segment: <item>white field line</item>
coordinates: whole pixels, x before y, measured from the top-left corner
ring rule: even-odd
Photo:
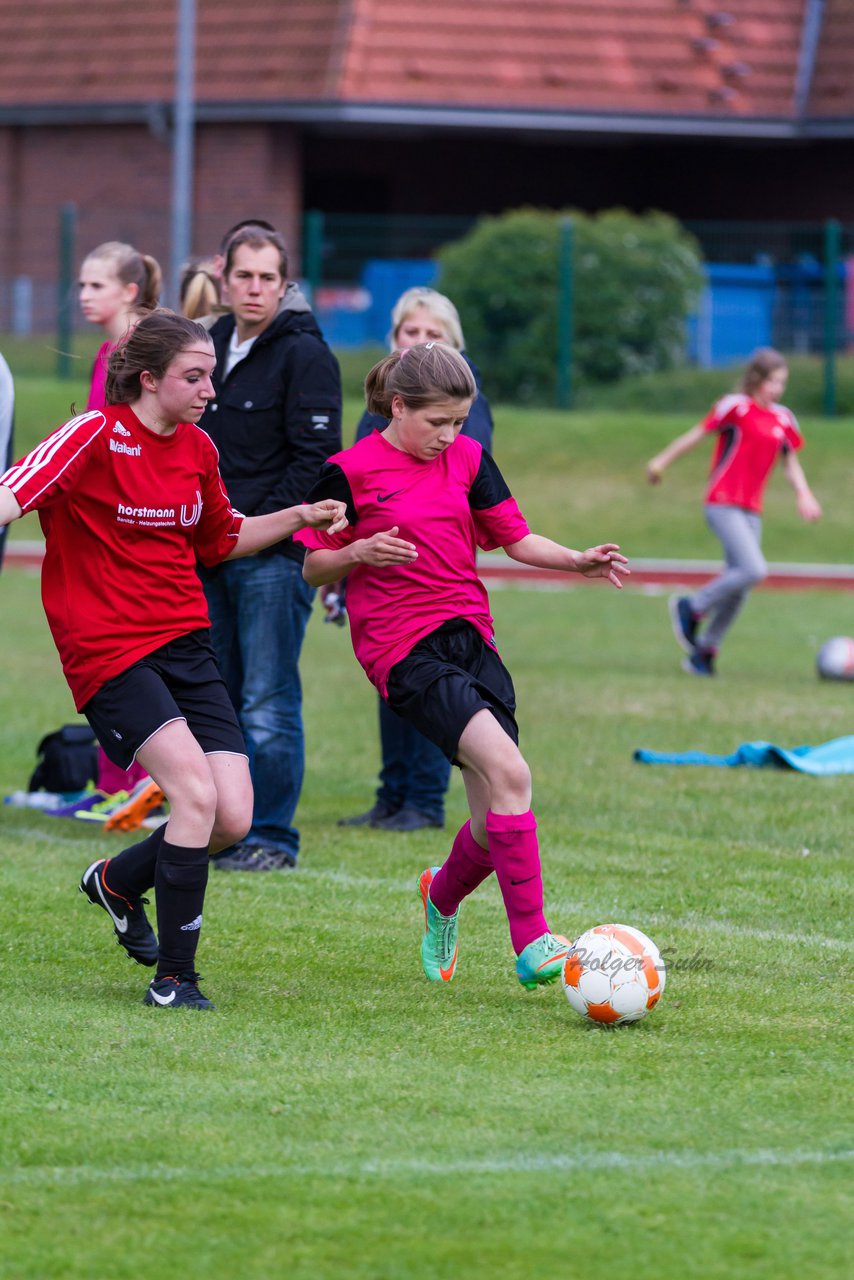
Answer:
[[[655,911],[648,916],[648,925],[667,925],[700,933],[715,933],[759,941],[808,946],[832,950],[849,951],[854,949],[854,939],[768,929],[760,929],[706,917],[678,917]],[[385,893],[415,892],[415,876],[410,880],[353,875],[347,872],[304,868],[299,870],[298,877],[325,880],[341,886],[360,889],[379,890]],[[599,907],[577,901],[565,902],[549,899],[547,903],[549,914],[559,918],[584,917],[592,923],[605,923],[604,917],[608,912]],[[491,880],[486,891],[491,893],[495,901],[501,901],[496,887]],[[623,911],[623,915],[635,913]]]
[[[854,1149],[826,1150],[802,1150],[760,1149],[711,1152],[669,1150],[631,1155],[620,1151],[599,1151],[527,1156],[523,1154],[443,1161],[394,1158],[312,1163],[300,1160],[252,1164],[174,1166],[159,1164],[97,1168],[82,1166],[53,1167],[49,1166],[20,1167],[0,1173],[0,1185],[38,1187],[178,1181],[237,1183],[272,1179],[283,1180],[296,1176],[323,1179],[371,1178],[390,1182],[406,1177],[447,1179],[451,1177],[519,1175],[555,1172],[578,1173],[604,1171],[619,1172],[731,1170],[774,1167],[782,1169],[854,1162]]]

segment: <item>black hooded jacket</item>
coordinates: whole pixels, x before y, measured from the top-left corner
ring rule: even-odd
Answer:
[[[208,406],[199,424],[212,438],[220,454],[220,471],[232,505],[245,515],[262,515],[303,502],[326,458],[341,448],[342,398],[338,362],[324,340],[311,311],[296,285],[289,284],[279,311],[269,327],[260,334],[245,357],[224,377],[228,348],[236,322],[231,314],[222,317],[209,329],[218,362],[213,377],[216,398]],[[305,552],[290,537],[267,550],[302,561]]]

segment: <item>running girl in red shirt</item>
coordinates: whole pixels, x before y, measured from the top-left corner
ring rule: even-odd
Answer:
[[[208,333],[196,322],[160,310],[139,321],[126,342],[111,355],[106,391],[108,406],[73,418],[0,476],[0,527],[36,509],[46,538],[41,597],[76,708],[86,716],[111,761],[125,769],[136,759],[164,792],[171,807],[167,824],[114,858],[94,862],[83,875],[80,890],[109,913],[118,941],[135,961],[157,968],[144,1002],[155,1006],[211,1008],[199,989],[195,963],[210,854],[242,838],[252,821],[252,791],[244,740],[210,647],[208,613],[195,566],[252,554],[309,525],[337,532],[346,524],[343,504],[333,499],[246,519],[231,507],[220,479],[216,447],[196,424],[213,396],[214,351]],[[154,886],[159,943],[145,915],[143,894]]]
[[[761,551],[762,501],[767,481],[778,456],[796,495],[798,511],[804,520],[817,521],[822,513],[796,456],[804,442],[794,415],[778,401],[784,391],[789,373],[783,356],[771,348],[756,350],[742,378],[741,392],[723,397],[704,420],[676,439],[649,462],[646,473],[651,484],[659,483],[667,466],[700,443],[709,434],[717,435],[704,509],[707,523],[722,544],[726,566],[723,572],[692,596],[673,597],[669,603],[675,637],[688,655],[682,667],[692,675],[713,676],[716,656],[722,641],[754,585],[767,576],[767,565]]]
[[[471,816],[458,833],[444,866],[425,869],[419,883],[426,918],[420,956],[427,979],[448,982],[455,974],[459,909],[462,900],[495,871],[507,911],[518,979],[528,989],[557,979],[568,941],[552,934],[543,913],[543,890],[528,765],[519,750],[513,683],[496,650],[487,594],[476,570],[476,550],[502,547],[515,561],[607,579],[619,588],[628,561],[610,542],[579,553],[531,532],[494,461],[476,440],[459,434],[478,389],[470,370],[458,351],[432,341],[390,354],[369,372],[365,385],[368,411],[381,415],[389,424],[327,461],[308,499],[345,502],[351,528],[299,534],[308,551],[303,574],[314,587],[348,577],[348,609],[355,655],[391,709],[438,745],[462,770]]]

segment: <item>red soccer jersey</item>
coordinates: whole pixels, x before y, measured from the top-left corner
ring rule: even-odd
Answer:
[[[126,404],[81,414],[65,424],[0,476],[0,483],[10,489],[24,512],[38,510],[47,545],[42,573],[42,596],[47,618],[78,711],[104,683],[162,645],[190,631],[210,626],[207,607],[195,567],[196,559],[209,566],[221,562],[233,549],[244,517],[231,508],[219,475],[217,450],[207,434],[193,424],[179,424],[173,434],[161,436],[146,428]]]
[[[347,576],[347,605],[355,654],[372,683],[384,694],[390,669],[411,651],[419,640],[453,617],[467,619],[494,648],[493,627],[487,592],[476,571],[476,547],[488,550],[518,541],[530,531],[492,458],[471,437],[460,436],[434,460],[422,461],[391,445],[377,430],[351,448],[330,457],[309,496],[309,502],[332,496],[346,501],[349,527],[333,536],[308,528],[294,536],[310,549],[336,549],[398,525],[400,537],[415,544],[419,557],[410,564],[381,568],[359,564]]]
[[[706,431],[718,433],[706,496],[706,503],[737,506],[761,514],[765,485],[776,460],[781,453],[800,449],[804,442],[794,415],[782,405],[762,406],[745,394],[733,394],[724,397],[717,403],[702,424]]]

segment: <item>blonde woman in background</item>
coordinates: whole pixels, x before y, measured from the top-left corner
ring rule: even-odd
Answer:
[[[412,725],[402,720],[380,698],[379,719],[382,763],[374,805],[366,812],[340,821],[341,826],[367,825],[385,830],[404,831],[444,826],[445,799],[450,777],[450,763],[440,749]],[[476,440],[489,454],[492,450],[493,422],[488,402],[480,390],[480,378],[477,369],[463,352],[464,338],[458,311],[450,299],[430,287],[413,287],[400,296],[392,311],[390,342],[391,351],[405,351],[418,344],[432,341],[445,343],[460,353],[475,380],[476,394],[460,433]],[[380,415],[366,411],[357,426],[356,441],[386,428],[389,423]],[[333,593],[341,596],[340,588]]]

